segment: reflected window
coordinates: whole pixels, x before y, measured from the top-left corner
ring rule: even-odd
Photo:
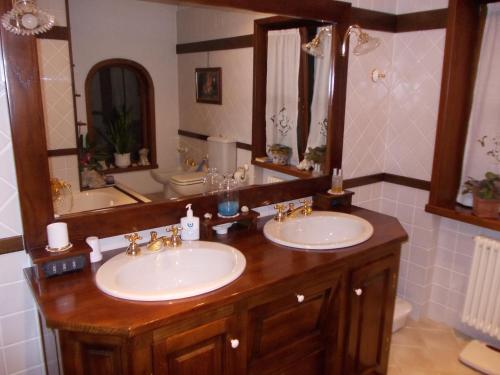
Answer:
[[[87,119],[88,123],[87,134],[81,144],[81,148],[91,148],[94,157],[103,169],[128,169],[155,165],[156,160],[154,138],[155,129],[154,118],[154,95],[152,79],[146,69],[141,65],[133,61],[121,59],[113,59],[100,62],[91,69],[86,80]]]

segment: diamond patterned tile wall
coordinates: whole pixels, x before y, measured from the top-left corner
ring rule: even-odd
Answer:
[[[44,108],[47,142],[47,146],[49,150],[76,147],[76,140],[72,85],[71,76],[69,54],[69,45],[67,41],[43,39],[38,39],[37,42],[42,93]]]
[[[386,143],[384,172],[397,174],[420,179],[429,180],[431,175],[438,110],[444,48],[445,30],[436,30],[394,34],[394,51],[392,64],[391,81],[392,86],[390,100],[389,119],[386,135]]]
[[[350,43],[351,49],[349,59],[346,110],[343,155],[343,168],[345,177],[350,178],[382,172],[384,166],[385,134],[388,121],[388,113],[391,91],[391,62],[393,51],[393,35],[389,33],[370,31],[370,35],[380,38],[381,44],[377,49],[365,55],[357,56],[353,55],[352,49],[356,42],[356,38],[352,37]],[[386,78],[374,83],[371,79],[371,71],[376,68],[386,73]]]
[[[3,69],[3,64],[0,64],[0,75],[1,79],[0,84],[0,155],[2,167],[0,169],[0,238],[10,237],[22,234],[22,227],[18,194],[15,168],[11,138],[10,122],[9,115],[6,91],[5,75]]]

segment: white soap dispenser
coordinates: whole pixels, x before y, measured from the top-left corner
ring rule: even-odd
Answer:
[[[182,229],[181,234],[181,239],[186,241],[193,240],[199,240],[200,234],[199,217],[194,217],[192,207],[191,209],[192,204],[186,204],[187,212],[186,217],[181,218],[181,225]]]

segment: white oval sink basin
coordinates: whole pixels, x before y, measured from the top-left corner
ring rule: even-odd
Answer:
[[[179,248],[172,248],[156,253],[149,253],[143,249],[139,256],[128,256],[122,253],[112,258],[102,265],[96,275],[97,286],[104,292],[115,297],[140,301],[159,301],[183,298],[199,295],[222,287],[230,283],[239,277],[245,269],[246,263],[244,255],[236,249],[230,246],[214,242],[196,241],[189,242],[185,241]]]
[[[373,226],[366,220],[357,216],[338,212],[322,211],[317,211],[308,216],[299,216],[292,218],[288,218],[281,222],[271,220],[266,223],[263,229],[265,237],[276,243],[294,248],[311,249],[319,250],[324,249],[334,249],[352,246],[363,242],[369,239],[373,233]]]

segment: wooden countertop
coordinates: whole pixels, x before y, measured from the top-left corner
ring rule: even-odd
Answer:
[[[394,245],[404,241],[408,238],[406,233],[398,221],[392,217],[352,206],[349,212],[364,218],[374,226],[374,235],[367,241],[362,244],[339,250],[305,251],[295,250],[275,244],[265,238],[261,228],[268,218],[260,220],[257,230],[230,233],[227,237],[219,241],[236,247],[245,255],[247,263],[244,273],[234,282],[222,288],[196,297],[164,302],[139,302],[120,299],[106,295],[97,288],[94,275],[101,263],[92,264],[92,271],[75,273],[37,281],[31,268],[25,269],[25,275],[40,311],[45,318],[48,327],[74,331],[133,336],[182,318],[191,313],[232,303],[243,297],[263,291],[272,284],[313,270],[319,271],[326,267],[343,266],[348,258],[351,262],[354,258],[364,259],[375,253],[390,244]],[[119,251],[105,253],[106,260]]]

